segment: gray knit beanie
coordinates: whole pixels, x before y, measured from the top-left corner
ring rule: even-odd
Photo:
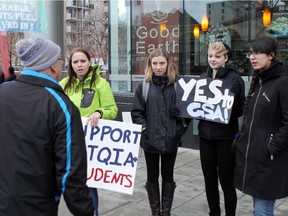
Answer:
[[[61,58],[61,49],[58,45],[53,42],[52,41],[41,38],[33,38],[29,39],[23,39],[17,42],[16,44],[16,48],[17,56],[22,60],[24,65],[24,69],[28,69],[38,71],[43,71],[54,65],[59,58]]]

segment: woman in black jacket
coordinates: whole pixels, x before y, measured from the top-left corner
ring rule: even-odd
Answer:
[[[209,216],[220,216],[221,214],[219,189],[218,188],[218,177],[224,194],[225,212],[227,216],[235,216],[237,201],[237,196],[235,187],[233,185],[233,181],[235,160],[235,156],[232,150],[232,144],[235,136],[239,130],[238,119],[242,114],[242,108],[245,98],[244,83],[241,77],[232,66],[226,65],[231,55],[231,51],[228,45],[221,42],[209,43],[208,54],[208,60],[209,66],[206,73],[200,76],[204,78],[210,78],[224,80],[228,80],[233,82],[231,92],[234,92],[234,102],[230,119],[229,124],[218,123],[204,120],[200,120],[198,127],[200,140],[200,159],[205,183],[206,195],[210,211]]]
[[[244,118],[239,138],[236,142],[236,155],[235,186],[244,193],[251,195],[253,198],[254,216],[263,215],[267,216],[274,215],[274,210],[275,200],[288,196],[288,99],[288,78],[287,67],[283,66],[280,62],[276,60],[277,52],[277,42],[272,38],[265,36],[253,40],[249,45],[249,51],[247,55],[252,65],[254,72],[250,87],[244,107]]]
[[[177,117],[178,111],[175,105],[176,94],[174,86],[177,72],[176,67],[165,50],[160,48],[154,50],[149,56],[147,61],[145,73],[145,81],[139,84],[134,95],[132,111],[131,112],[133,123],[141,124],[143,127],[141,146],[144,150],[147,168],[147,174],[148,178],[146,186],[151,209],[153,216],[157,216],[161,215],[160,204],[160,196],[158,178],[159,180],[159,159],[161,158],[162,192],[162,216],[170,216],[170,213],[176,184],[175,184],[173,175],[178,146],[180,145],[181,139],[185,129],[182,119]],[[143,90],[149,86],[147,98]]]

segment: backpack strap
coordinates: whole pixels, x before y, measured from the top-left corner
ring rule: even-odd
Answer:
[[[175,91],[176,93],[177,90],[177,82],[175,82],[173,83]]]
[[[147,101],[148,95],[150,84],[150,82],[149,82],[144,79],[143,78],[142,85],[142,95],[145,102]],[[174,82],[174,87],[176,92],[177,83],[175,82]]]
[[[142,82],[142,95],[145,102],[146,103],[148,97],[148,93],[150,85],[150,82],[148,82],[144,79]]]

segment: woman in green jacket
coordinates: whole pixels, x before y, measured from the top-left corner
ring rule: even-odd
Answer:
[[[105,119],[115,119],[118,111],[117,105],[116,105],[112,91],[109,84],[105,79],[100,76],[100,68],[98,64],[92,66],[90,59],[91,59],[89,53],[85,49],[79,48],[75,48],[72,52],[69,59],[68,70],[68,76],[60,81],[60,84],[73,103],[78,107],[81,117],[88,117],[87,123],[90,123],[92,127],[96,127],[100,118]],[[95,210],[95,215],[98,216],[98,196],[96,188],[90,188],[90,192],[92,196]]]

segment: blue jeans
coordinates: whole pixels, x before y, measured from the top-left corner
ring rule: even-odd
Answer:
[[[93,204],[95,211],[95,212],[94,216],[99,216],[98,209],[99,200],[98,199],[98,193],[96,188],[89,188],[89,191],[91,196],[93,200]]]
[[[253,197],[254,215],[255,216],[274,216],[274,210],[275,200],[270,200],[262,199],[254,197]]]

